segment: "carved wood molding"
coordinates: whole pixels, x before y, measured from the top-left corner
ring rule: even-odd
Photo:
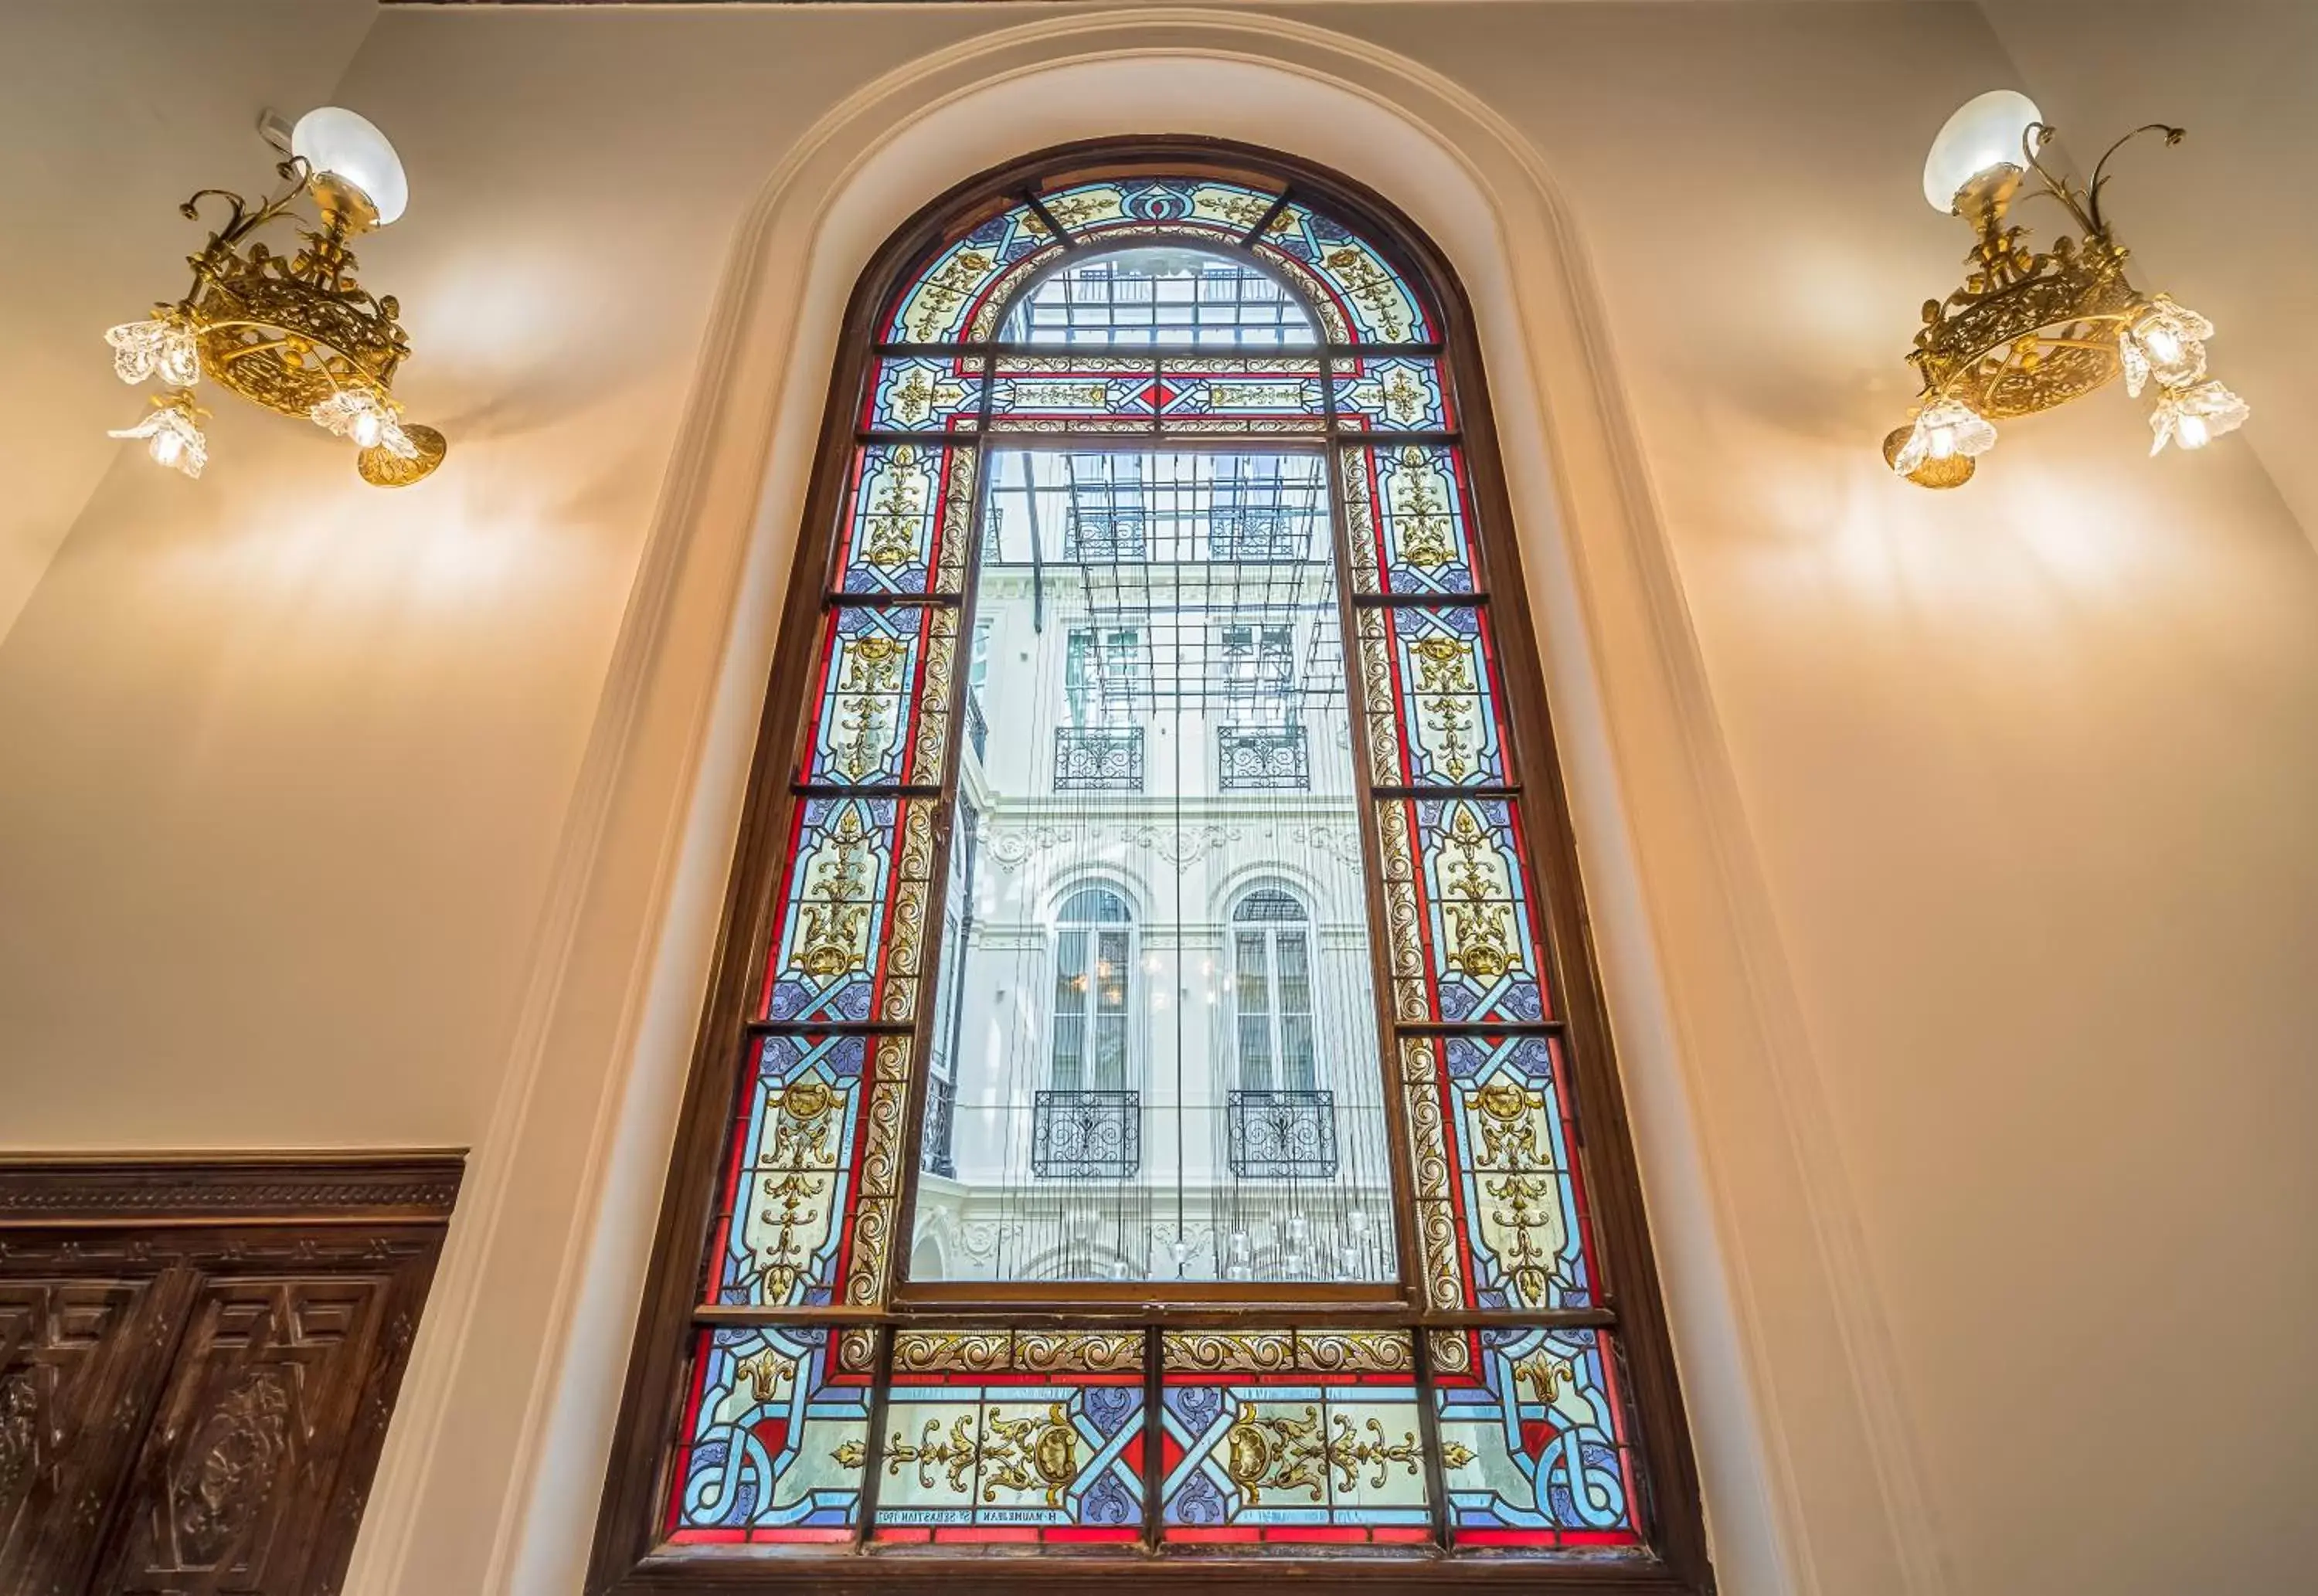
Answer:
[[[0,1156],[0,1227],[201,1224],[308,1224],[445,1221],[451,1215],[463,1175],[463,1152],[430,1151],[419,1152],[132,1156]]]

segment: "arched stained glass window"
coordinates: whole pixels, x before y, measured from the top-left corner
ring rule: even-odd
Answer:
[[[773,703],[804,702],[752,804],[732,928],[670,1186],[659,1260],[598,1542],[599,1587],[646,1569],[657,1591],[760,1547],[768,1578],[905,1579],[999,1552],[1101,1561],[1119,1577],[1213,1554],[1343,1559],[1331,1578],[1443,1583],[1513,1559],[1537,1580],[1613,1578],[1631,1590],[1700,1590],[1706,1576],[1694,1476],[1593,973],[1475,351],[1449,275],[1420,238],[1340,180],[1251,152],[1190,144],[1065,153],[970,185],[903,231],[864,283],[843,451],[822,461],[833,524],[804,540],[822,602],[787,620]]]

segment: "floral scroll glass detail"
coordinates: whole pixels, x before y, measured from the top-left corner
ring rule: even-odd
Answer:
[[[1364,594],[1415,595],[1468,595],[1476,591],[1468,509],[1469,495],[1459,452],[1446,445],[1402,444],[1346,449],[1341,453],[1354,592]]]
[[[1498,716],[1495,650],[1483,610],[1470,606],[1397,606],[1361,611],[1358,627],[1370,726],[1370,753],[1379,785],[1421,786],[1504,786],[1510,781]]]
[[[1264,1543],[1353,1544],[1424,1543],[1432,1537],[1424,1447],[1408,1332],[1343,1331],[1165,1331],[1163,1340],[1163,1541],[1181,1546]]]
[[[1585,1208],[1567,1072],[1558,1043],[1543,1036],[1485,1035],[1404,1037],[1400,1046],[1424,1295],[1434,1310],[1559,1311],[1595,1305],[1590,1226]]]
[[[813,686],[820,709],[804,777],[810,783],[851,786],[876,786],[939,782],[948,734],[951,672],[955,664],[957,612],[948,606],[896,605],[833,609],[824,620],[822,658]]]
[[[1490,1328],[1429,1332],[1451,1547],[1522,1549],[1631,1547],[1640,1543],[1645,1526],[1614,1343],[1608,1333],[1592,1329]]]
[[[1137,1331],[896,1331],[881,1456],[883,1470],[871,1534],[879,1542],[1067,1544],[1082,1547],[1138,1545],[1143,1538],[1144,1336]]]
[[[780,1022],[909,1020],[916,1012],[918,973],[933,853],[933,804],[929,801],[865,796],[801,799],[795,806],[782,916],[766,979],[765,1018]]]
[[[738,1104],[715,1233],[713,1300],[721,1305],[762,1306],[866,1305],[882,1298],[901,1173],[901,1136],[910,1046],[907,1037],[781,1034],[762,1037]]]
[[[960,592],[966,550],[971,537],[977,453],[929,444],[864,444],[857,453],[849,497],[849,512],[841,551],[838,588],[849,595],[908,596],[929,594],[954,596]]]
[[[1525,886],[1528,866],[1513,801],[1499,799],[1425,799],[1377,803],[1395,1013],[1403,1022],[1537,1023],[1549,1016],[1543,974]]]
[[[696,1338],[691,1377],[663,1529],[666,1539],[680,1544],[851,1542],[860,1523],[863,1475],[860,1452],[868,1433],[873,1368],[869,1332],[820,1325],[703,1330]]]

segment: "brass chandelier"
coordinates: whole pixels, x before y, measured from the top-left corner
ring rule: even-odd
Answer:
[[[1912,421],[1884,438],[1883,456],[1896,474],[1920,486],[1943,489],[1967,482],[1997,435],[1994,424],[2049,409],[2093,391],[2121,375],[2134,398],[2154,382],[2152,455],[2170,444],[2193,450],[2242,425],[2250,412],[2245,401],[2206,373],[2206,340],[2215,336],[2212,323],[2163,294],[2143,295],[2125,277],[2126,249],[2117,241],[2100,204],[2109,159],[2134,137],[2154,131],[2174,145],[2184,130],[2154,123],[2135,130],[2109,147],[2081,189],[2053,175],[2040,157],[2053,131],[2026,95],[1998,90],[1969,101],[1943,128],[1926,163],[1925,193],[1934,209],[1963,217],[1977,233],[1964,284],[1943,300],[1927,300],[1909,360],[1923,383]],[[2040,185],[2028,193],[2055,199],[2078,224],[2080,238],[2058,238],[2047,252],[2030,248],[2023,229],[2007,224],[2008,210],[2032,172]]]
[[[181,300],[156,304],[151,318],[110,328],[116,374],[132,386],[156,377],[165,387],[139,424],[108,435],[145,440],[152,460],[197,479],[207,462],[207,445],[193,390],[203,377],[266,408],[307,419],[355,444],[357,472],[374,486],[402,487],[428,476],[445,456],[446,440],[434,427],[405,423],[391,381],[409,351],[394,296],[375,296],[356,282],[350,238],[398,219],[408,202],[407,180],[392,147],[375,127],[352,112],[328,106],[308,112],[291,132],[291,156],[277,167],[287,186],[253,209],[240,195],[220,189],[202,189],[179,208],[187,220],[198,220],[202,201],[214,198],[229,208],[224,223],[189,262],[193,282]],[[283,215],[301,195],[311,197],[319,222],[297,226],[300,246],[293,253],[278,254],[250,236]]]

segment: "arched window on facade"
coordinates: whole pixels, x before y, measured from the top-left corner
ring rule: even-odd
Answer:
[[[1062,905],[1056,931],[1049,1080],[1054,1089],[1120,1091],[1129,1085],[1129,1000],[1135,968],[1134,931],[1131,911],[1120,895],[1104,887],[1087,887],[1073,892]]]
[[[1230,917],[1234,1035],[1237,1084],[1243,1090],[1312,1092],[1321,1086],[1315,1024],[1311,928],[1304,904],[1286,888],[1267,885],[1246,893]]]
[[[1062,150],[962,186],[895,235],[858,291],[774,674],[766,735],[613,1462],[591,1589],[666,1592],[741,1577],[858,1584],[993,1577],[993,1554],[1043,1557],[1079,1577],[1158,1578],[1200,1558],[1334,1559],[1331,1581],[1412,1588],[1492,1577],[1631,1592],[1707,1589],[1703,1527],[1474,339],[1452,277],[1423,238],[1361,189],[1294,162],[1232,146],[1150,142]]]

